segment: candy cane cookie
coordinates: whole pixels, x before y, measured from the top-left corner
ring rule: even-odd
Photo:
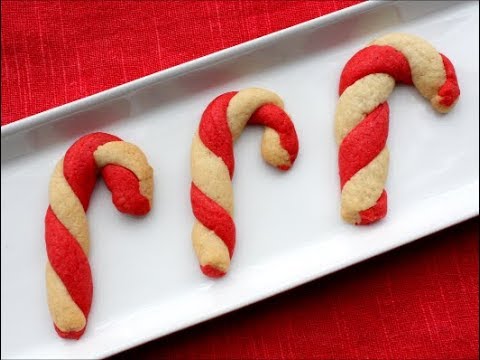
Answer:
[[[198,130],[194,136],[191,149],[191,202],[193,213],[196,218],[192,233],[193,246],[204,274],[211,277],[219,277],[225,274],[229,267],[235,244],[235,226],[233,220],[233,197],[232,180],[234,169],[234,160],[233,145],[247,124],[257,124],[265,126],[261,148],[262,156],[267,163],[281,170],[288,170],[293,164],[298,153],[298,141],[294,125],[283,108],[283,102],[279,96],[270,91],[257,88],[250,88],[236,92],[230,92],[220,95],[211,102],[203,113]]]
[[[449,59],[435,50],[429,43],[419,37],[406,34],[394,33],[379,38],[355,54],[346,64],[341,75],[339,90],[340,97],[338,101],[335,118],[335,134],[339,150],[338,160],[341,188],[341,215],[347,222],[355,224],[368,224],[383,218],[387,211],[387,197],[384,187],[387,176],[389,158],[386,142],[388,133],[389,111],[387,99],[394,88],[396,81],[407,84],[413,84],[438,112],[445,113],[451,110],[459,97],[460,92],[454,68]]]
[[[99,132],[84,136],[76,141],[67,151],[65,155],[56,166],[49,184],[49,204],[45,219],[45,232],[46,248],[48,259],[46,269],[46,282],[48,305],[55,329],[61,337],[75,339],[80,338],[85,329],[92,300],[92,276],[88,260],[89,244],[89,234],[86,213],[91,195],[94,188],[98,171],[100,172],[107,186],[112,193],[112,200],[117,209],[124,213],[135,215],[144,215],[150,211],[152,202],[153,184],[153,171],[143,153],[137,146],[123,141],[115,136]]]

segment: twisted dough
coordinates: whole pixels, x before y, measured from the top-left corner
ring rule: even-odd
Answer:
[[[387,197],[384,188],[388,170],[388,151],[385,145],[388,133],[388,125],[389,109],[386,100],[393,90],[396,81],[414,85],[424,97],[428,99],[436,110],[445,114],[455,105],[460,93],[454,68],[450,61],[421,38],[411,35],[394,33],[382,37],[374,41],[367,47],[356,53],[347,63],[342,72],[339,89],[340,96],[337,106],[335,120],[336,141],[339,146],[339,170],[342,190],[341,199],[341,214],[345,221],[356,224],[368,224],[383,218],[387,211]]]
[[[225,93],[212,101],[203,114],[198,131],[194,136],[191,151],[191,171],[192,175],[191,194],[192,209],[196,219],[192,234],[193,244],[202,270],[207,276],[216,277],[224,275],[229,267],[235,244],[235,226],[233,220],[233,192],[231,180],[233,176],[234,164],[233,143],[240,135],[247,123],[265,125],[265,130],[263,136],[261,149],[264,159],[271,165],[283,170],[288,170],[295,160],[298,152],[298,141],[294,126],[289,117],[283,110],[283,101],[275,94],[264,89],[251,88],[242,91]]]
[[[94,188],[98,169],[100,169],[106,184],[112,193],[112,200],[119,211],[134,215],[143,215],[149,212],[151,207],[153,188],[153,171],[140,149],[134,145],[123,141],[117,137],[104,133],[93,133],[80,138],[67,151],[64,158],[59,161],[51,178],[49,189],[49,205],[45,220],[45,236],[48,259],[46,270],[46,283],[49,309],[57,332],[61,337],[79,339],[85,329],[92,299],[92,278],[87,256],[89,251],[89,235],[86,214],[91,194]]]

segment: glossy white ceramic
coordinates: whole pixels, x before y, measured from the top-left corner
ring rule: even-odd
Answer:
[[[233,310],[361,261],[478,214],[479,84],[479,27],[478,2],[368,2],[220,52],[31,117],[1,128],[1,326],[2,358],[66,358],[103,357]],[[373,38],[392,31],[410,32],[423,37],[448,56],[455,65],[462,93],[456,108],[448,115],[438,115],[413,87],[399,86],[390,98],[391,122],[388,144],[391,151],[390,173],[388,178],[389,210],[387,218],[371,227],[356,227],[343,223],[339,215],[339,182],[337,174],[337,150],[333,135],[333,122],[340,73],[346,61]],[[79,342],[59,339],[52,326],[46,303],[44,276],[45,258],[43,216],[48,204],[47,187],[54,165],[76,138],[93,131],[110,132],[138,145],[145,151],[155,171],[154,209],[146,218],[137,219],[121,215],[113,207],[104,184],[99,181],[88,213],[91,235],[91,264],[94,280],[94,297],[87,330]],[[280,173],[264,164],[259,153],[261,128],[247,129],[236,144],[235,201],[236,206],[237,246],[229,274],[221,280],[207,279],[199,270],[190,239],[193,220],[189,198],[189,155],[191,140],[204,108],[218,94],[251,86],[265,87],[281,95],[296,126],[300,143],[300,154],[291,172]]]

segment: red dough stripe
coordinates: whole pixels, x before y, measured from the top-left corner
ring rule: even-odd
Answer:
[[[401,52],[390,46],[386,46],[372,45],[357,52],[347,63],[342,71],[339,88],[340,95],[344,92],[346,88],[365,76],[376,73],[384,73],[393,77],[396,81],[407,84],[412,84],[412,80],[410,68],[408,61]]]
[[[386,102],[379,106],[365,117],[344,139],[340,145],[338,161],[341,184],[342,188],[349,179],[361,169],[370,163],[382,150],[385,146],[388,134],[389,120],[389,108]]]
[[[273,104],[266,104],[257,109],[250,119],[248,124],[255,124],[267,126],[275,130],[279,135],[280,139],[280,143],[285,150],[290,154],[290,163],[293,164],[298,154],[299,147],[297,135],[293,123],[287,113],[279,107]]]
[[[218,237],[223,240],[228,249],[230,257],[232,257],[235,245],[235,227],[232,217],[221,206],[207,196],[193,183],[191,185],[191,202],[194,215],[202,225],[215,232]]]
[[[225,272],[222,271],[210,265],[200,265],[201,269],[204,274],[212,278],[217,278],[221,277],[225,275]]]
[[[361,220],[359,225],[366,225],[377,221],[385,217],[387,212],[387,194],[384,189],[381,195],[374,206],[359,213]]]
[[[455,71],[453,65],[447,57],[440,53],[445,68],[446,74],[446,81],[438,91],[438,95],[442,97],[440,104],[449,107],[453,105],[460,95],[460,91]]]
[[[91,272],[88,260],[83,250],[77,241],[59,220],[49,206],[46,214],[45,221],[45,234],[46,246],[48,258],[53,268],[62,281],[71,297],[87,318],[91,305],[93,288]]]
[[[60,337],[69,339],[73,339],[78,340],[83,334],[85,332],[85,328],[84,328],[79,331],[75,331],[65,332],[61,330],[54,324],[54,326],[55,330]]]
[[[109,134],[97,132],[85,136],[76,141],[67,151],[64,160],[64,175],[68,183],[81,202],[85,211],[87,211],[91,195],[95,185],[98,171],[93,154],[98,147],[112,141],[122,141],[117,137]],[[139,181],[135,174],[128,169],[118,165],[113,164],[109,164],[102,169],[102,175],[108,188],[112,193],[112,200],[117,209],[122,212],[134,215],[145,215],[150,209],[150,204],[147,198],[140,193]]]
[[[228,92],[217,97],[208,105],[203,114],[199,126],[199,136],[204,145],[209,149],[217,156],[221,158],[229,170],[230,178],[233,178],[234,167],[233,138],[228,125],[227,116],[227,109],[231,98],[237,94],[237,92]]]
[[[139,180],[133,172],[126,168],[117,165],[109,164],[102,169],[102,176],[108,188],[112,194],[112,201],[116,207],[120,212],[138,216],[147,214],[150,210],[150,202],[146,197],[142,195],[140,191]]]
[[[92,194],[96,181],[97,168],[93,154],[98,147],[106,143],[113,141],[121,141],[121,139],[115,136],[109,134],[97,132],[85,136],[77,140],[66,152],[63,165],[65,177],[70,186],[81,202],[85,211],[87,211],[91,194]]]

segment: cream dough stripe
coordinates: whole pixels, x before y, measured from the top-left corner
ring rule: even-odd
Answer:
[[[395,84],[394,78],[386,74],[371,74],[357,81],[346,89],[340,97],[337,106],[335,120],[335,127],[337,144],[341,143],[347,134],[363,120],[367,114],[371,113],[376,107],[387,100],[394,88]]]
[[[238,138],[249,120],[255,111],[262,106],[266,104],[273,104],[282,109],[284,107],[282,99],[275,93],[259,88],[248,88],[240,91],[231,99],[227,109],[227,121],[234,140]]]
[[[58,163],[51,178],[49,186],[49,203],[55,215],[67,229],[74,238],[78,241],[86,256],[88,256],[89,250],[89,234],[86,214],[78,198],[71,188],[64,176],[63,167],[63,157]]]
[[[374,205],[382,193],[388,173],[388,168],[389,156],[388,149],[385,147],[376,158],[363,168],[356,173],[344,186],[341,193],[342,217],[347,221],[351,223],[359,223],[361,219],[358,212],[368,209]]]
[[[201,141],[197,132],[194,136],[191,151],[191,171],[193,183],[206,195],[217,203],[233,217],[233,189],[228,169],[222,159],[218,157],[209,149]],[[197,169],[203,169],[199,172]]]
[[[195,220],[192,232],[193,246],[201,266],[211,266],[224,273],[228,271],[231,261],[229,251],[222,239],[216,235],[214,231],[210,230],[197,220]]]
[[[415,86],[424,97],[432,101],[437,94],[439,89],[445,82],[446,78],[446,74],[442,58],[436,49],[423,39],[417,36],[399,33],[392,33],[384,36],[373,41],[371,45],[385,45],[393,47],[402,53],[409,63],[411,72],[412,80]]]
[[[79,243],[87,257],[89,252],[89,237],[87,219],[82,205],[66,180],[63,173],[63,157],[58,163],[51,178],[49,186],[49,202],[53,212],[59,220]],[[79,331],[85,327],[86,323],[86,319],[83,313],[71,297],[62,281],[52,267],[47,259],[46,277],[47,299],[49,308],[53,321],[60,330],[66,332],[75,331]]]

